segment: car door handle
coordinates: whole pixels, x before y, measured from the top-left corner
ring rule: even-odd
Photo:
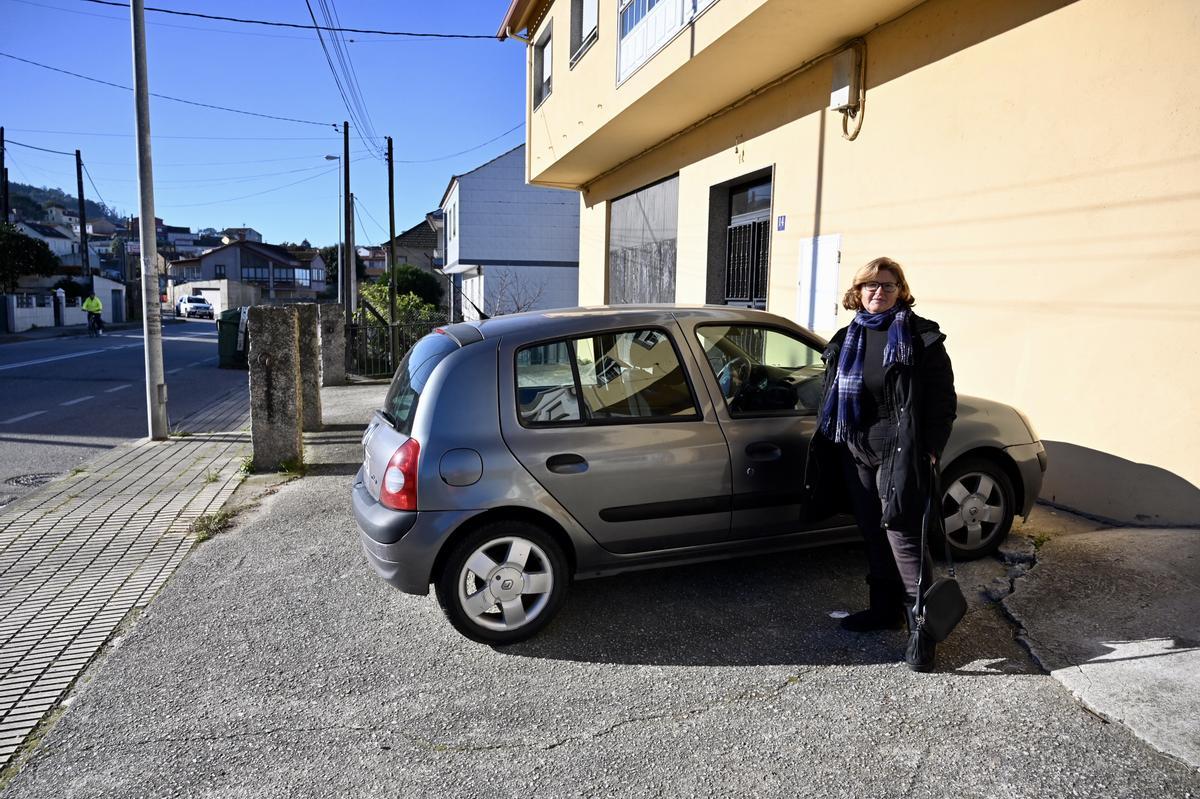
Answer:
[[[746,446],[746,454],[751,460],[763,462],[776,461],[781,459],[783,454],[780,447],[770,442],[754,442]]]
[[[561,474],[574,474],[586,472],[588,468],[587,461],[581,456],[577,454],[568,453],[566,454],[560,454],[549,457],[545,463],[549,471]]]

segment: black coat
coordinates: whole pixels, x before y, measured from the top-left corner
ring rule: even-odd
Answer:
[[[898,427],[896,446],[883,454],[879,486],[883,505],[882,522],[886,526],[898,519],[919,517],[924,509],[929,486],[929,454],[935,455],[939,462],[956,417],[957,401],[951,363],[944,345],[945,336],[936,323],[912,314],[914,354],[912,367],[894,363],[885,373],[884,387],[891,407],[897,410]],[[844,500],[844,488],[840,486],[841,472],[835,459],[840,456],[837,447],[817,432],[810,448],[805,477],[805,492],[816,507],[826,511],[838,509],[830,506],[831,500],[840,506]],[[826,370],[821,409],[825,407],[825,400],[833,384],[848,326],[836,332],[823,354]]]

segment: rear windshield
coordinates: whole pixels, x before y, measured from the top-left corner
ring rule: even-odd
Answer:
[[[399,365],[384,403],[384,409],[393,417],[396,430],[410,436],[419,400],[429,377],[437,365],[449,354],[460,346],[447,334],[433,333],[419,340],[408,352]]]

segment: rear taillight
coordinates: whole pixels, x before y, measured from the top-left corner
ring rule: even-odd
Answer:
[[[385,470],[380,489],[380,502],[389,509],[412,511],[416,510],[417,474],[417,466],[420,449],[418,442],[414,439],[410,438],[393,454]]]

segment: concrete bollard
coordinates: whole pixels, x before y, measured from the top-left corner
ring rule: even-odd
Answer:
[[[286,465],[294,467],[303,461],[301,426],[302,418],[301,371],[298,316],[295,307],[277,306],[252,306],[247,314],[250,347],[248,356],[253,460],[256,469],[276,470]]]
[[[322,358],[320,343],[320,323],[318,305],[311,303],[294,305],[298,316],[300,379],[302,400],[302,428],[304,432],[319,431],[322,427],[322,412],[320,392],[321,384]]]
[[[346,358],[345,311],[341,305],[327,303],[318,305],[320,322],[321,354],[321,386],[340,385],[346,384]]]

